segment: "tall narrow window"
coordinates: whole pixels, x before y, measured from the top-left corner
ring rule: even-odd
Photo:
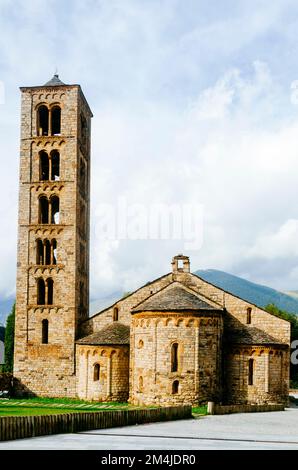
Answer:
[[[49,112],[47,107],[43,105],[38,108],[37,113],[37,134],[40,136],[46,136],[48,135],[49,127]]]
[[[47,319],[43,319],[45,320],[42,320],[42,344],[48,344],[48,339],[49,327],[49,323]]]
[[[81,280],[80,284],[79,301],[79,306],[81,313],[82,314],[84,307],[84,284]]]
[[[95,381],[99,381],[100,379],[100,366],[99,364],[95,364],[94,367],[93,376],[93,380]]]
[[[44,254],[45,252],[44,259],[44,264],[46,265],[50,265],[51,263],[51,244],[49,240],[44,240]]]
[[[179,390],[179,381],[177,380],[175,380],[172,385],[172,394],[178,394]]]
[[[53,239],[51,243],[51,264],[56,265],[57,263],[57,243],[56,239]]]
[[[84,159],[80,159],[80,187],[83,194],[85,193],[86,185],[86,171],[85,164],[83,160]]]
[[[37,304],[40,305],[45,305],[45,283],[43,279],[41,278],[37,280]]]
[[[47,153],[43,151],[42,150],[39,154],[40,172],[40,180],[43,181],[48,181],[49,179],[49,158]]]
[[[46,196],[41,196],[39,199],[39,223],[42,224],[48,224],[49,222],[49,204],[48,200]]]
[[[54,181],[59,181],[60,177],[60,156],[58,151],[55,150],[51,152],[51,180]]]
[[[49,305],[53,305],[53,291],[54,281],[50,278],[48,279],[47,280],[47,304]]]
[[[56,106],[52,108],[51,113],[51,127],[52,135],[60,135],[61,133],[61,108],[58,106]]]
[[[139,382],[138,386],[139,392],[141,392],[142,394],[144,386],[143,383],[143,378],[141,375],[139,378]]]
[[[248,324],[251,324],[251,318],[252,308],[248,307],[250,308],[247,308],[247,319],[246,323]]]
[[[118,321],[119,313],[119,311],[117,307],[114,307],[113,312],[113,321]]]
[[[36,239],[36,264],[41,265],[45,264],[44,263],[43,258],[44,260],[44,249],[42,240],[38,239],[37,241]]]
[[[177,372],[178,370],[178,343],[173,343],[171,349],[171,372]]]
[[[253,385],[254,379],[254,361],[253,359],[249,359],[248,364],[248,385]]]
[[[51,223],[54,224],[59,224],[60,220],[60,216],[59,197],[57,196],[52,196],[50,202],[51,200]]]

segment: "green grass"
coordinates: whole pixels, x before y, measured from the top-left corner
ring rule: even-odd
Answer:
[[[6,407],[1,405],[0,408],[0,416],[27,416],[44,415],[55,414],[74,413],[78,413],[84,411],[88,411],[86,410],[64,409],[48,408],[37,408],[31,407],[33,408],[19,407],[9,407],[11,406]],[[93,410],[88,410],[92,412]]]
[[[207,415],[207,405],[200,405],[202,406],[192,407],[192,411],[193,415]]]
[[[76,399],[58,398],[49,398],[33,397],[35,398],[23,399],[24,398],[16,399],[0,399],[0,416],[16,416],[35,415],[54,414],[78,412],[102,412],[110,410],[120,410],[141,408],[127,404],[129,403],[111,402],[94,402]],[[80,407],[85,404],[90,406],[86,407]],[[142,407],[145,408],[156,408],[154,407]]]

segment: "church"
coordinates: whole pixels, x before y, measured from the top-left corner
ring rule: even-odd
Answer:
[[[56,75],[43,86],[22,87],[18,238],[14,372],[16,391],[19,396],[75,397],[85,400],[129,402],[134,405],[157,405],[164,406],[186,404],[194,405],[210,401],[227,404],[286,404],[288,399],[290,352],[290,323],[273,315],[258,307],[207,282],[190,272],[190,258],[181,254],[172,258],[170,271],[89,318],[90,151],[91,110],[79,84],[67,85]]]

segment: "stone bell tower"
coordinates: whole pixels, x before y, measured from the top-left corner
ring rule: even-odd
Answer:
[[[60,81],[57,74],[43,86],[22,87],[19,211],[15,343],[14,371],[18,392],[46,396],[76,396],[75,363],[75,341],[77,337],[79,323],[88,317],[89,277],[89,211],[90,177],[90,130],[92,113],[79,85],[67,85]]]

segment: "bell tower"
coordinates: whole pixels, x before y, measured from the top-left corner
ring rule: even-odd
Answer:
[[[14,375],[16,379],[18,392],[46,396],[76,396],[75,359],[75,342],[80,322],[88,317],[89,281],[89,216],[90,182],[90,132],[92,112],[79,85],[65,85],[55,73],[53,78],[43,86],[21,87],[22,100],[21,109],[21,139],[17,271]]]

